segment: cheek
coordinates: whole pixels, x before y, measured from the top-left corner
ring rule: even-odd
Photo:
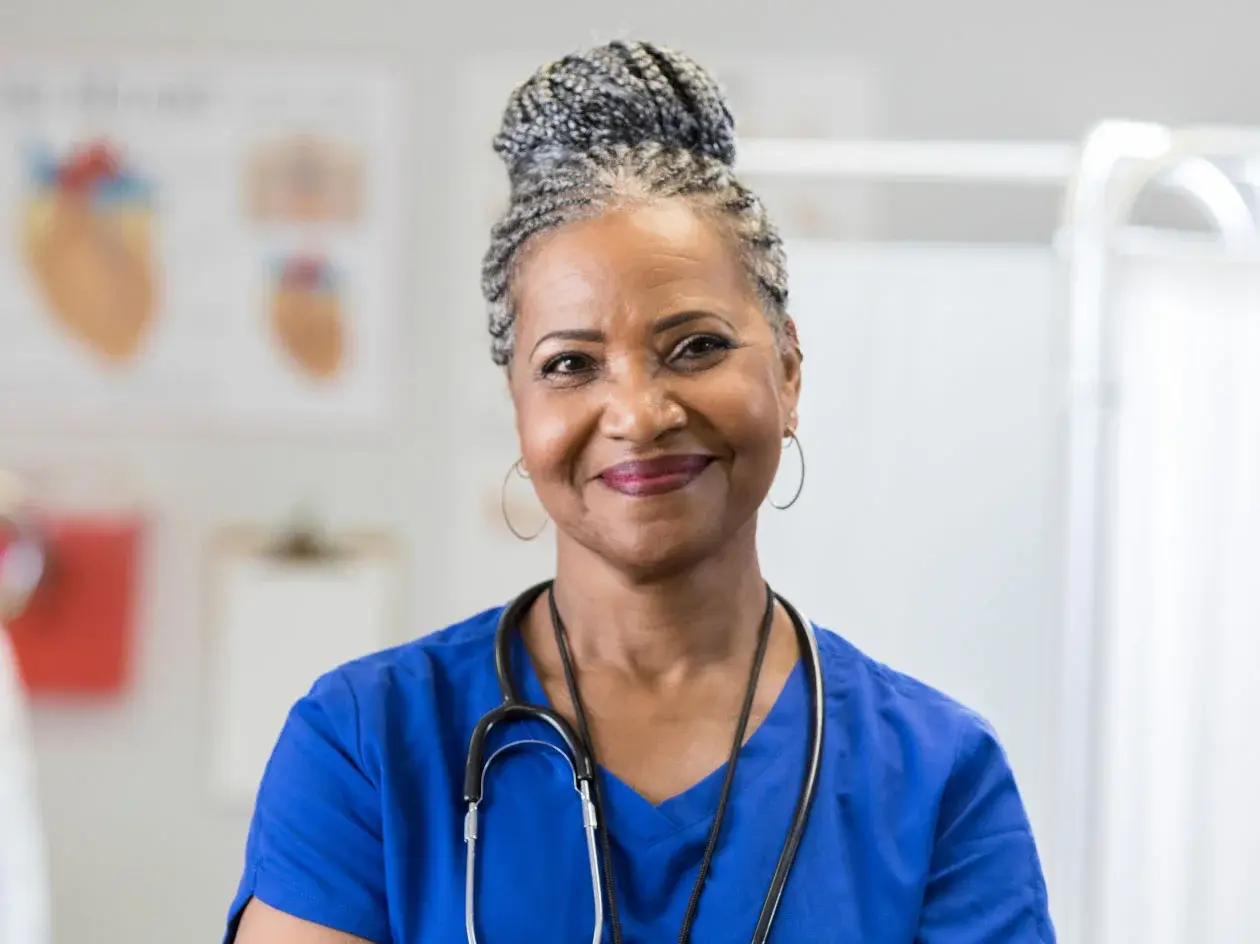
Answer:
[[[530,476],[539,486],[568,480],[574,457],[579,454],[584,435],[581,409],[576,397],[566,403],[554,403],[550,397],[545,403],[539,396],[517,398],[516,407],[517,431],[525,466]]]
[[[737,382],[724,384],[711,403],[709,412],[712,420],[737,454],[747,458],[771,456],[777,461],[784,429],[780,402],[772,371],[761,370],[740,376]]]

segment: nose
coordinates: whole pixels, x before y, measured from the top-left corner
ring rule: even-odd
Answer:
[[[643,366],[637,365],[618,372],[615,378],[607,387],[607,397],[601,417],[601,430],[607,437],[639,443],[649,443],[668,433],[684,428],[687,422],[686,409],[675,394],[667,377],[663,377]]]

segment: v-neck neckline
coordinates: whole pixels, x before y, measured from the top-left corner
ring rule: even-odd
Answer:
[[[729,760],[694,784],[659,804],[654,804],[621,779],[600,764],[598,771],[604,789],[605,813],[614,836],[626,838],[631,834],[646,843],[653,843],[702,824],[707,826],[715,812]],[[779,755],[784,735],[804,713],[806,692],[802,677],[803,669],[799,658],[788,676],[772,707],[753,733],[747,737],[739,753],[733,797],[738,798],[741,784],[747,784],[760,777]],[[526,701],[554,709],[520,633],[514,634],[512,660],[522,684],[522,693]]]

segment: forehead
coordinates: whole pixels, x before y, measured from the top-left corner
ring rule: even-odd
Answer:
[[[747,279],[733,248],[715,224],[679,199],[612,211],[595,218],[571,223],[541,237],[518,271],[516,290],[517,312],[525,331],[529,322],[545,321],[548,325],[565,318],[640,314],[650,316],[664,313],[661,309],[683,305],[701,305],[730,311],[747,306],[752,297]]]

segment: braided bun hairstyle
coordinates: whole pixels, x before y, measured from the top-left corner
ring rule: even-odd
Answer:
[[[507,365],[513,356],[515,317],[512,283],[524,246],[539,233],[622,206],[669,198],[686,199],[721,226],[737,250],[778,339],[788,339],[786,264],[781,241],[758,198],[734,176],[735,144],[734,122],[719,87],[707,72],[685,56],[648,43],[619,41],[546,65],[512,92],[493,148],[506,165],[511,187],[509,206],[494,228],[483,263],[482,290],[488,304],[492,357],[498,365]]]

